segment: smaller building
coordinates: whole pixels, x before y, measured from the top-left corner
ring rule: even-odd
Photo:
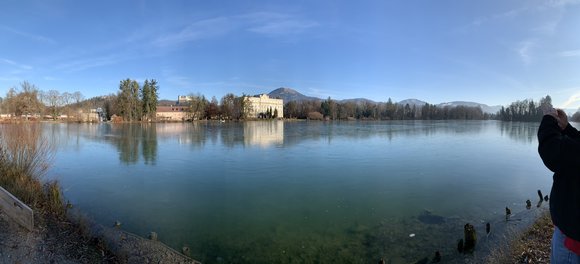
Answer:
[[[193,102],[193,96],[178,96],[178,99],[177,104],[180,105],[189,104],[192,100]]]
[[[245,99],[250,103],[248,117],[253,118],[261,118],[266,117],[268,113],[272,116],[271,117],[283,118],[283,100],[281,99],[270,98],[266,93],[261,95],[252,97],[246,97]]]
[[[175,106],[157,106],[156,117],[158,121],[184,121],[189,119],[189,106],[186,106],[179,105]]]

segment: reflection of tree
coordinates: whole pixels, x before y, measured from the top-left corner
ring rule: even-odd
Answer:
[[[142,154],[145,162],[145,164],[150,164],[155,165],[156,160],[157,156],[157,128],[155,124],[145,124],[141,126],[143,135],[141,143]]]
[[[538,123],[522,122],[501,122],[500,129],[502,136],[507,135],[511,139],[521,142],[528,143],[532,143],[536,136],[537,130],[539,125]]]
[[[133,164],[137,162],[139,157],[138,146],[139,148],[139,129],[134,125],[128,124],[122,125],[121,124],[122,128],[120,131],[119,138],[117,138],[116,143],[117,147],[119,151],[119,158],[122,163],[129,164]]]
[[[138,162],[140,154],[143,155],[144,163],[154,165],[157,157],[157,129],[155,124],[114,124],[111,131],[114,136],[110,137],[116,147],[118,148],[120,161],[125,164],[134,164]]]

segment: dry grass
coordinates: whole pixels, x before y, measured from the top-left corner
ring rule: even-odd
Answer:
[[[545,212],[536,220],[532,226],[505,247],[498,247],[497,250],[493,251],[487,259],[485,263],[550,263],[551,243],[551,239],[554,229],[549,212]]]
[[[6,189],[34,209],[60,216],[64,216],[64,209],[61,191],[57,181],[45,181],[44,186],[42,179],[48,170],[55,153],[55,148],[54,144],[42,135],[42,128],[40,124],[36,123],[27,123],[23,124],[6,124],[1,126],[0,133],[0,185]]]

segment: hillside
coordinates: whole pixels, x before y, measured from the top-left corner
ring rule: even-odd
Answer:
[[[319,101],[323,99],[314,97],[310,97],[302,94],[295,90],[290,88],[278,88],[268,93],[268,96],[272,98],[278,98],[283,99],[284,103],[292,101],[302,101],[315,100]]]

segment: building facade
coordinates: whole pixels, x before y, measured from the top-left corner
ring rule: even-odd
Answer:
[[[188,110],[188,106],[157,106],[156,117],[158,121],[184,121],[190,119],[190,114]]]
[[[244,97],[249,103],[248,111],[249,111],[247,116],[251,118],[262,118],[266,117],[269,112],[272,117],[283,118],[283,100],[281,99],[270,98],[267,94],[262,94],[262,95],[251,97]]]

